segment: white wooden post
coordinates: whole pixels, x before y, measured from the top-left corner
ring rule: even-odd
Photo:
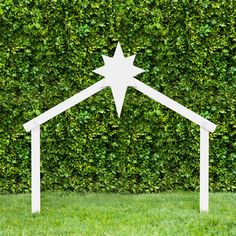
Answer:
[[[35,213],[40,212],[40,126],[37,126],[31,130],[31,178],[32,184],[31,182],[32,190],[32,213]]]
[[[200,128],[200,212],[208,212],[209,198],[209,131],[201,127]]]

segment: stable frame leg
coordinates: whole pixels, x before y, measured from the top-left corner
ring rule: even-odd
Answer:
[[[31,130],[31,172],[32,196],[32,213],[35,213],[40,212],[40,126],[36,127]]]
[[[200,212],[208,212],[209,208],[209,131],[205,130],[204,128],[200,127]]]

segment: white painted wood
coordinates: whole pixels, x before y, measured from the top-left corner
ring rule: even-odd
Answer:
[[[105,86],[104,78],[96,83],[84,90],[76,94],[70,98],[64,101],[45,112],[33,119],[23,125],[25,129],[27,132],[40,125],[44,123],[63,112],[68,109],[79,103],[89,97],[93,95],[103,89]]]
[[[186,118],[202,127],[211,132],[215,131],[216,126],[215,124],[211,122],[199,115],[190,110],[182,105],[171,99],[147,85],[136,79],[134,80],[135,84],[134,88],[148,96],[154,100],[162,104],[181,115]]]
[[[209,131],[205,129],[202,127],[200,127],[200,212],[208,212],[209,198]]]
[[[37,126],[31,130],[31,173],[32,197],[32,213],[35,213],[40,212],[40,126]]]
[[[104,61],[106,65],[94,71],[99,74],[105,76],[105,78],[57,105],[33,119],[23,125],[27,132],[31,130],[31,151],[32,191],[32,213],[40,212],[40,125],[44,123],[63,112],[98,92],[109,85],[112,90],[115,103],[119,116],[122,108],[127,86],[131,86],[158,102],[162,104],[200,126],[200,204],[200,211],[208,211],[208,206],[209,164],[209,132],[214,132],[216,125],[185,107],[164,95],[149,86],[132,77],[143,72],[143,70],[133,65],[135,56],[125,58],[118,42],[116,53],[113,58],[111,58],[104,56]]]

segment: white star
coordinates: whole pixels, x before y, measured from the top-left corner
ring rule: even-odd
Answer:
[[[118,43],[113,57],[109,57],[104,55],[102,55],[105,65],[93,71],[94,72],[105,77],[106,85],[111,87],[114,100],[118,115],[120,117],[121,112],[126,92],[128,86],[135,86],[133,77],[143,72],[144,72],[144,70],[133,65],[134,59],[135,59],[135,55],[125,58],[123,53],[119,41]]]

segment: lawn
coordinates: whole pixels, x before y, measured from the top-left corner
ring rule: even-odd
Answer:
[[[92,193],[84,194],[64,192],[43,192],[41,198],[41,214],[31,214],[31,198],[30,194],[9,195],[0,195],[0,235],[31,235],[35,236],[40,235],[117,235],[136,235],[177,235],[236,235],[236,194],[232,193],[210,193],[210,212],[199,214],[199,194],[196,192],[169,192],[157,194],[124,195],[118,194]]]

